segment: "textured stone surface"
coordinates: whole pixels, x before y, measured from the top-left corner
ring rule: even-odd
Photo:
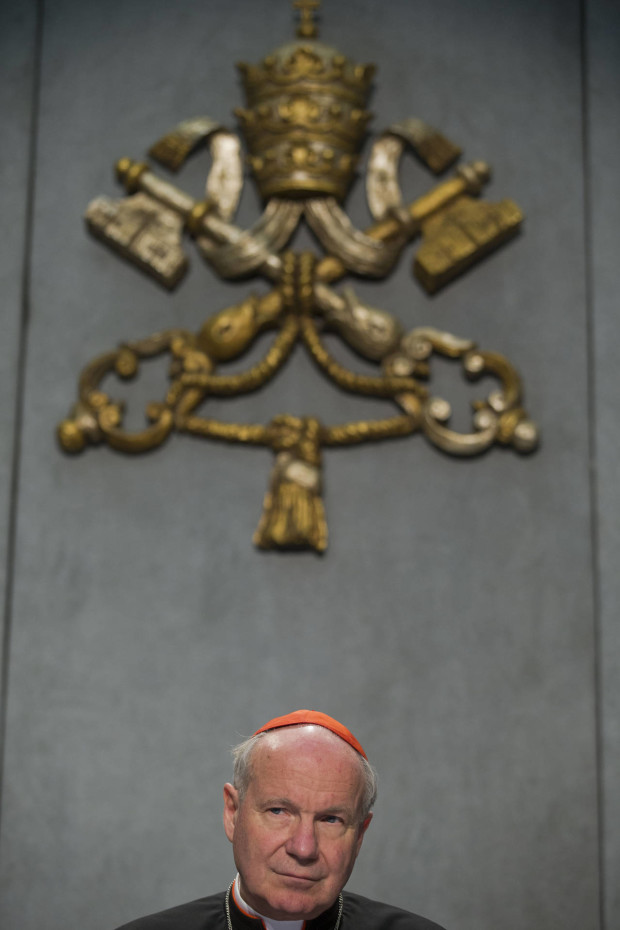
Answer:
[[[9,634],[10,619],[6,610],[8,575],[12,545],[11,514],[11,494],[16,446],[19,442],[19,411],[15,409],[18,398],[19,362],[22,329],[27,326],[27,295],[23,289],[28,203],[28,179],[34,82],[36,31],[36,4],[34,0],[21,4],[0,6],[0,59],[2,63],[2,80],[0,84],[0,123],[3,127],[0,151],[0,186],[2,190],[2,208],[0,212],[0,297],[2,305],[2,336],[0,343],[0,516],[0,633],[0,679],[4,675],[3,653]]]
[[[618,499],[618,462],[620,458],[620,382],[618,374],[618,346],[620,342],[620,325],[617,312],[620,278],[617,255],[620,191],[616,161],[620,145],[620,120],[617,103],[620,86],[620,11],[615,3],[597,1],[588,6],[589,94],[591,225],[593,333],[593,377],[596,455],[593,464],[593,477],[597,506],[600,630],[601,711],[602,719],[603,852],[606,928],[620,925],[620,889],[617,878],[620,873],[620,792],[618,774],[620,770],[620,628],[618,623],[620,544],[620,509]]]
[[[122,154],[137,158],[177,120],[203,113],[230,123],[240,92],[231,62],[255,59],[290,36],[290,5],[269,0],[236,0],[219,10],[199,2],[50,0],[45,7],[30,331],[28,347],[0,864],[0,923],[9,930],[79,926],[107,930],[133,916],[223,887],[233,872],[219,813],[229,745],[278,712],[302,706],[323,708],[351,725],[381,769],[381,799],[350,888],[425,913],[455,930],[597,927],[598,915],[595,641],[589,475],[590,458],[579,7],[557,1],[511,3],[390,0],[388,17],[378,15],[375,1],[325,3],[322,36],[353,56],[380,64],[372,107],[376,130],[408,114],[426,118],[463,146],[467,158],[485,158],[496,167],[489,199],[513,198],[526,212],[525,234],[432,299],[410,279],[410,249],[394,277],[382,283],[353,282],[362,299],[398,314],[407,328],[429,322],[507,354],[522,371],[528,408],[543,428],[543,448],[528,460],[499,449],[476,461],[445,458],[419,438],[325,453],[325,475],[330,547],[326,556],[257,554],[251,546],[271,463],[270,454],[174,437],[153,455],[132,459],[103,448],[69,460],[54,446],[52,428],[73,403],[78,368],[99,351],[174,324],[196,329],[206,314],[238,301],[253,285],[220,282],[193,253],[189,277],[172,297],[85,234],[81,215],[96,194],[117,195],[111,165]],[[316,413],[330,423],[385,412],[387,405],[346,396],[329,387],[299,350],[282,376],[265,393],[210,405],[213,416],[261,422],[278,412]],[[155,397],[164,372],[154,364],[145,389],[122,386],[128,396]],[[178,181],[198,195],[205,162],[198,157]],[[433,181],[411,162],[403,180],[413,196]],[[367,223],[359,184],[348,207],[357,224]],[[239,217],[244,224],[256,217],[256,197],[248,190]],[[452,397],[457,383],[447,375],[443,390]]]

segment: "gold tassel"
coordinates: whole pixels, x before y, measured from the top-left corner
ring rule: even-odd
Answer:
[[[278,548],[313,548],[320,553],[326,549],[328,533],[321,493],[321,468],[319,440],[320,425],[316,419],[280,416],[271,423],[274,433],[273,446],[278,452],[270,480],[270,486],[264,498],[263,513],[254,536],[254,542],[257,547],[265,549]]]

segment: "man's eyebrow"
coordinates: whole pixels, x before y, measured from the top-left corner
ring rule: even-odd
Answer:
[[[298,810],[298,805],[288,798],[279,796],[281,797],[269,797],[260,800],[261,807],[283,807],[290,808],[294,810]],[[340,814],[350,817],[354,817],[355,813],[355,809],[346,805],[334,805],[317,810],[315,815],[320,816]]]
[[[321,810],[317,813],[321,816],[339,814],[352,819],[354,818],[355,814],[354,808],[344,805],[335,805]]]

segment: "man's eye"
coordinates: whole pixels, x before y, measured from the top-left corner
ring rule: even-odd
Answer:
[[[339,824],[343,823],[342,817],[335,815],[327,815],[322,819],[326,822],[332,824]]]
[[[276,814],[276,815],[280,814],[284,812],[284,809],[281,807],[272,807],[268,809],[270,813]]]

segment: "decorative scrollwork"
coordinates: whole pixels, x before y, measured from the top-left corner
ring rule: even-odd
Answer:
[[[401,340],[400,352],[386,359],[384,367],[386,372],[412,370],[424,363],[423,374],[428,377],[430,370],[427,360],[435,353],[453,359],[461,359],[464,372],[469,379],[475,380],[485,374],[492,374],[500,381],[500,387],[483,400],[474,401],[473,432],[461,433],[447,427],[452,412],[449,402],[439,397],[427,397],[421,406],[421,428],[430,440],[444,451],[454,455],[467,456],[481,453],[495,442],[512,446],[520,452],[532,452],[538,442],[538,430],[521,406],[521,381],[515,369],[505,357],[497,353],[479,350],[473,342],[428,327],[414,329]],[[407,399],[401,395],[398,399],[403,409],[407,409]]]

